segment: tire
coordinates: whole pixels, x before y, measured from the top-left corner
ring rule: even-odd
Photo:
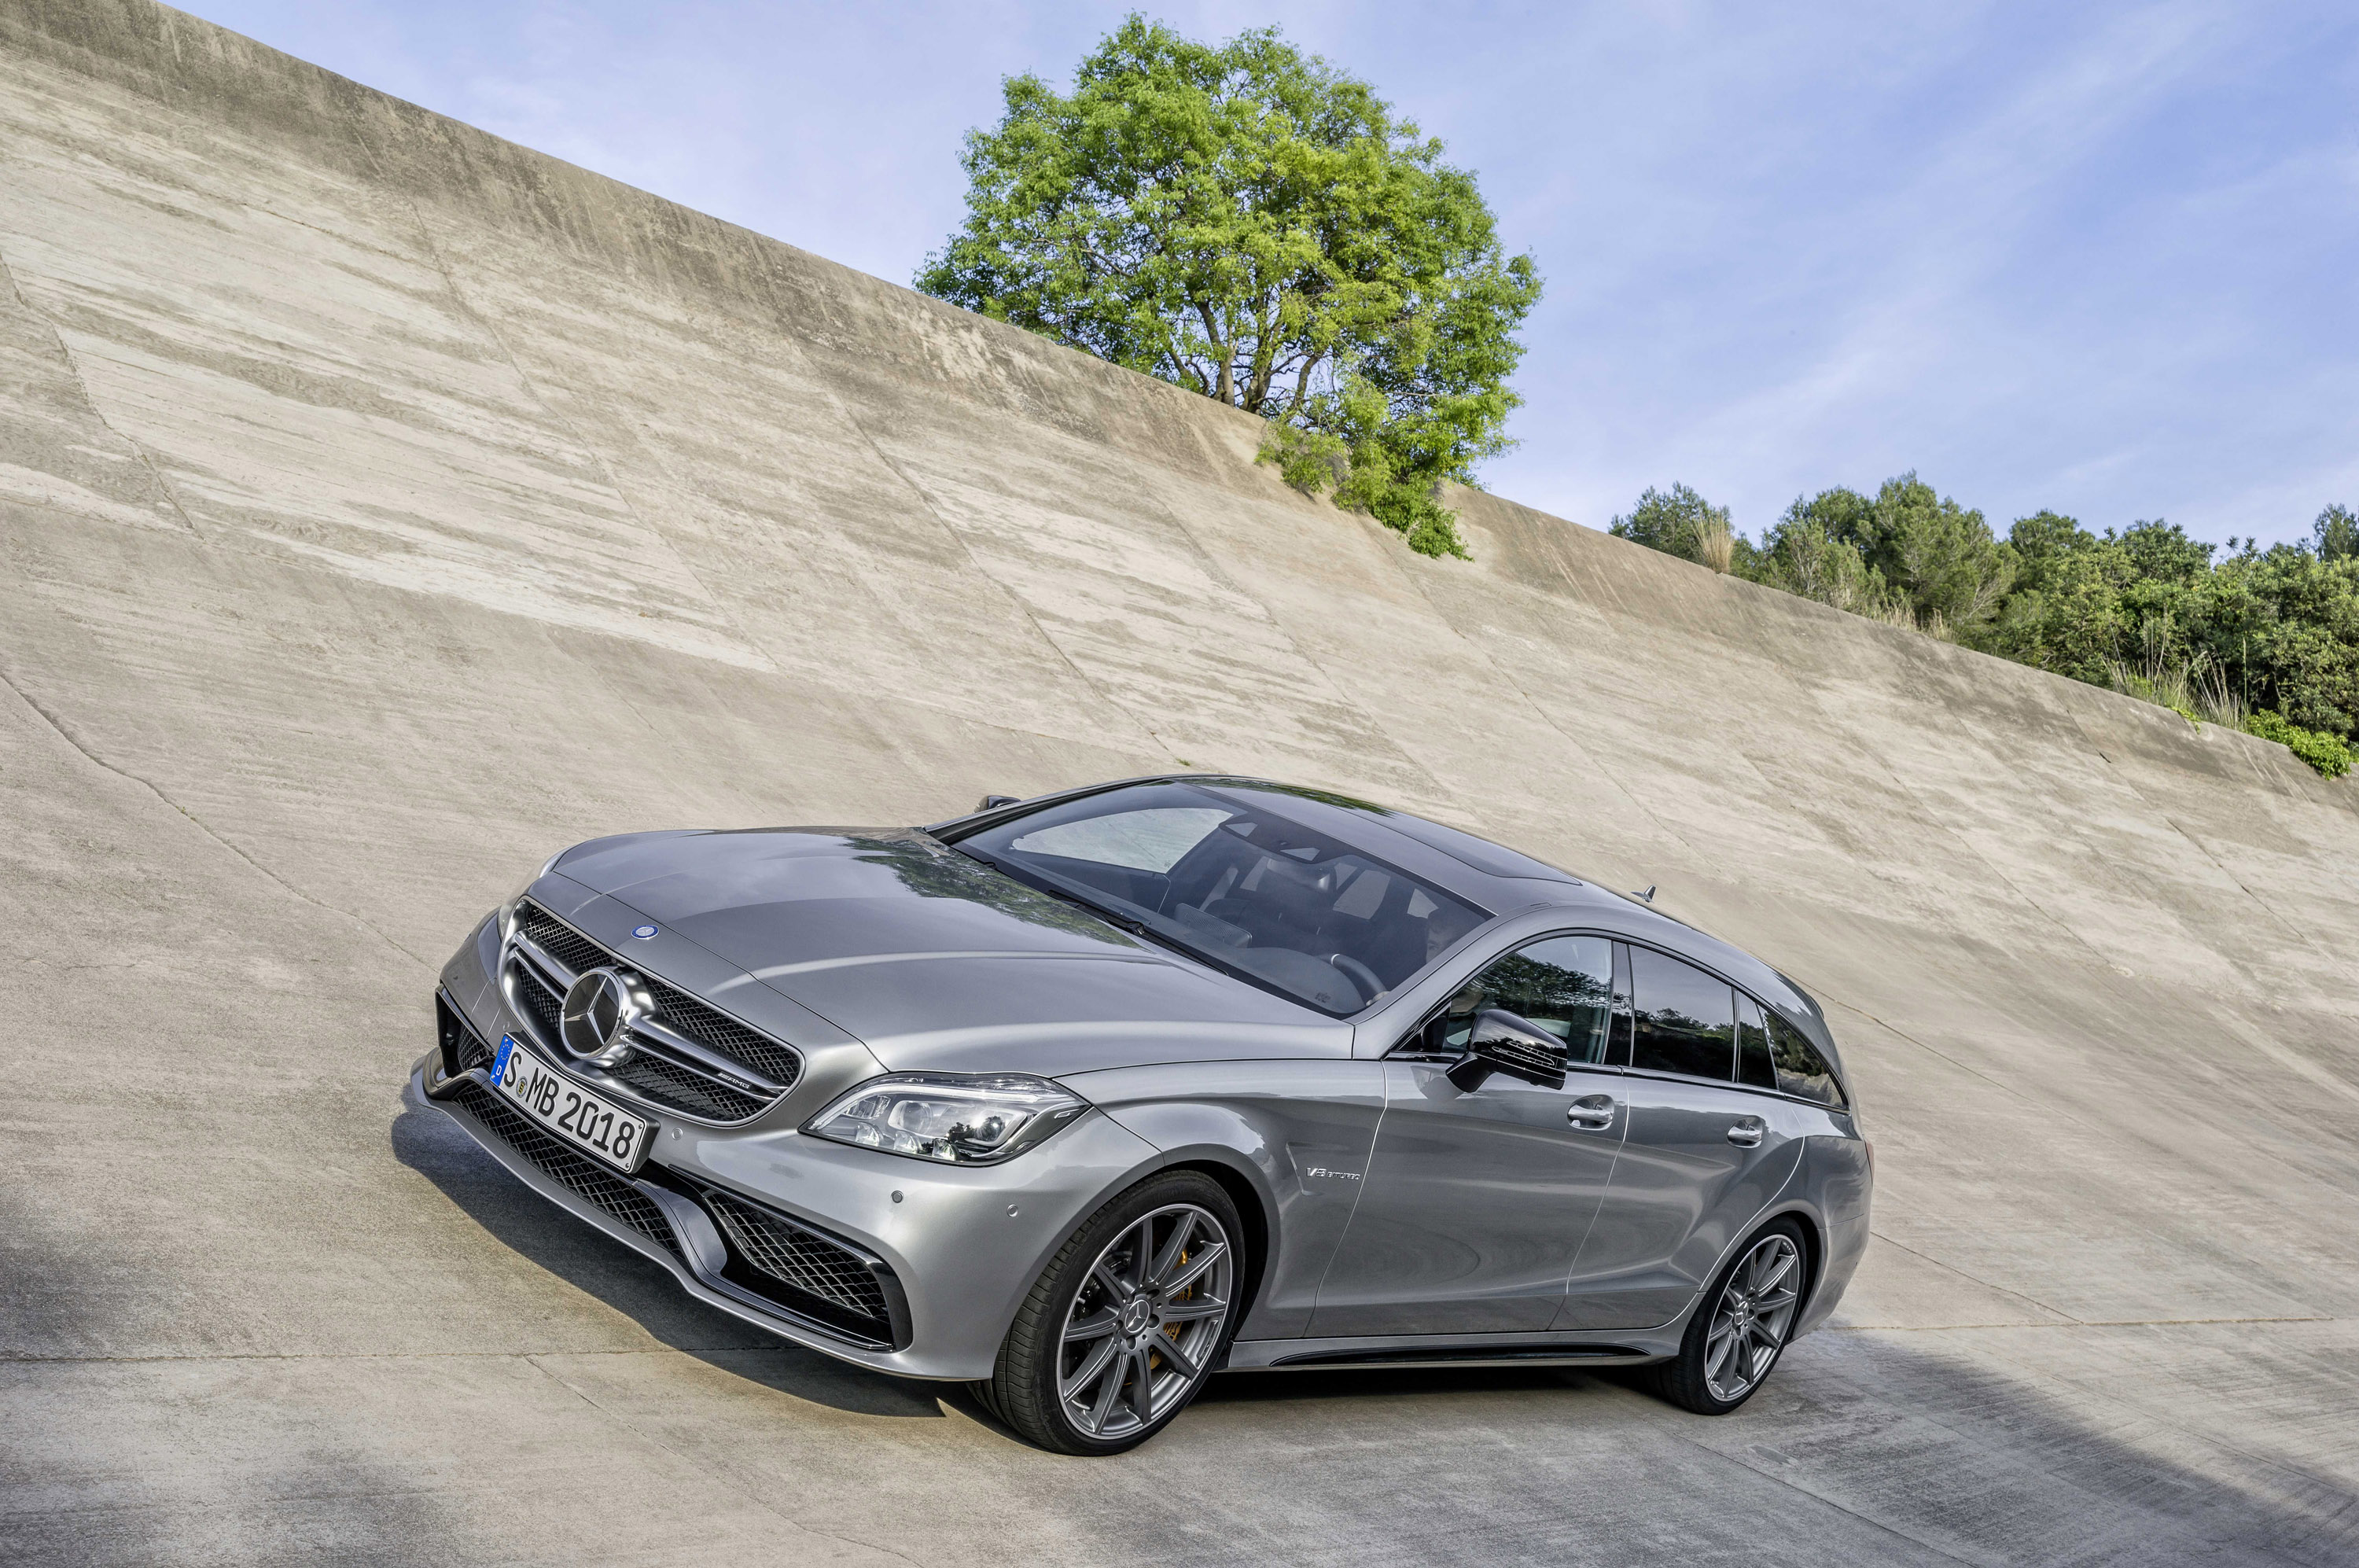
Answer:
[[[1083,1223],[1044,1269],[1017,1312],[996,1358],[993,1377],[973,1387],[984,1407],[1022,1438],[1044,1449],[1074,1455],[1106,1455],[1132,1450],[1161,1431],[1193,1399],[1224,1355],[1236,1325],[1239,1282],[1245,1277],[1240,1219],[1227,1192],[1206,1175],[1181,1170],[1151,1176],[1109,1200]]]
[[[1703,1296],[1674,1358],[1642,1368],[1638,1381],[1669,1401],[1698,1414],[1724,1415],[1743,1406],[1761,1387],[1789,1340],[1807,1284],[1808,1249],[1799,1223],[1784,1217],[1764,1226],[1740,1247]]]

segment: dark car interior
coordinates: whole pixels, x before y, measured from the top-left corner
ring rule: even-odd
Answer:
[[[1165,784],[1110,791],[960,840],[958,847],[1006,871],[1086,898],[1210,962],[1339,1017],[1357,1011],[1410,977],[1487,916],[1458,898],[1275,812],[1241,807],[1188,785]]]

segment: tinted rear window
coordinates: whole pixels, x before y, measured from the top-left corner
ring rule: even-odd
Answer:
[[[1632,1067],[1675,1073],[1727,1082],[1733,1079],[1734,1060],[1734,995],[1730,985],[1675,958],[1633,945],[1629,950],[1633,974],[1636,1027]]]
[[[1799,1029],[1771,1010],[1767,1018],[1778,1087],[1786,1093],[1832,1105],[1844,1105],[1842,1092],[1832,1072],[1818,1049]]]

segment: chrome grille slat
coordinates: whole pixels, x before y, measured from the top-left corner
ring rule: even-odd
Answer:
[[[730,1087],[747,1088],[776,1096],[786,1087],[707,1050],[701,1043],[653,1019],[645,1019],[633,1026],[629,1032],[637,1040],[654,1045],[672,1056],[681,1065]]]
[[[528,961],[525,967],[534,977],[561,997],[578,977],[580,971],[567,966],[529,936],[519,931],[515,942],[515,951]]]
[[[620,1064],[581,1075],[600,1086],[620,1088],[648,1103],[705,1120],[730,1122],[746,1120],[774,1104],[801,1074],[800,1054],[666,981],[640,974],[658,1017],[630,1033],[636,1049]],[[527,899],[517,905],[516,934],[505,964],[518,978],[502,988],[538,1030],[541,1046],[553,1050],[560,1042],[560,1002],[565,990],[584,971],[610,965],[631,970],[633,966]]]

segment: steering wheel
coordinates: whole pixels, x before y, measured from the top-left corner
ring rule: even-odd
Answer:
[[[1328,955],[1325,961],[1331,965],[1341,970],[1364,990],[1364,1000],[1372,1001],[1386,989],[1376,975],[1363,963],[1343,953],[1338,953]]]

